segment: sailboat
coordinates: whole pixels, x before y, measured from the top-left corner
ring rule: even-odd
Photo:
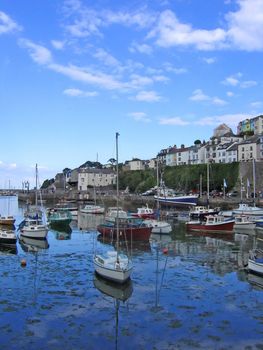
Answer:
[[[9,185],[8,202],[8,214],[4,216],[3,217],[0,213],[0,225],[10,226],[14,226],[15,222],[15,220],[14,216],[9,214],[10,208],[10,183],[9,181]]]
[[[30,208],[26,214],[26,216],[25,220],[21,222],[19,226],[20,234],[22,236],[30,238],[39,239],[46,239],[48,231],[48,225],[46,224],[46,220],[45,213],[42,207],[42,202],[40,207],[39,205],[38,207],[38,172],[37,163],[36,166],[36,177],[35,200],[35,207]]]
[[[256,206],[255,200],[256,186],[256,176],[255,172],[256,172],[255,164],[255,160],[254,158],[252,162],[253,170],[253,188],[254,186],[253,193],[254,193],[253,200],[253,204],[251,207],[249,204],[245,203],[243,203],[243,198],[242,179],[241,182],[241,203],[238,205],[240,206],[232,211],[233,215],[239,214],[243,215],[256,216],[263,216],[263,209]]]
[[[157,203],[157,219],[153,218],[146,218],[148,219],[144,220],[144,223],[152,227],[152,234],[168,234],[172,231],[172,227],[170,223],[166,222],[167,221],[160,220],[160,212],[159,193],[159,176],[158,161],[157,163],[157,188],[158,194],[156,199]]]
[[[95,254],[93,259],[96,272],[101,276],[109,280],[122,284],[129,280],[133,269],[132,261],[124,254],[120,254],[119,249],[119,222],[118,209],[117,209],[117,213],[116,222],[117,225],[116,230],[116,251],[108,251],[105,255],[101,255]],[[117,174],[117,208],[119,207],[119,182],[118,159],[118,141],[119,133],[116,133],[116,152]]]

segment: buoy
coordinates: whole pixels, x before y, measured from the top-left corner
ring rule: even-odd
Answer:
[[[166,254],[168,253],[168,248],[163,248],[163,253]]]
[[[21,262],[21,266],[23,267],[27,266],[25,265],[27,264],[25,259],[22,259]]]

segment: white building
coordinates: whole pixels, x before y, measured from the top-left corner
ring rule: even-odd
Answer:
[[[103,187],[110,186],[116,184],[116,174],[113,170],[109,169],[101,169],[87,168],[83,168],[79,170],[78,179],[78,190],[81,191],[87,191],[89,187]]]

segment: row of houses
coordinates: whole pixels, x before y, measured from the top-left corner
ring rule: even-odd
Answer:
[[[220,163],[245,162],[254,160],[259,161],[263,161],[263,116],[259,116],[250,120],[240,122],[237,128],[238,132],[236,136],[226,124],[219,125],[214,131],[213,135],[208,142],[197,140],[193,146],[186,147],[182,144],[179,148],[175,145],[161,150],[154,159],[148,160],[133,159],[124,163],[122,169],[131,171],[138,170],[144,170],[148,168],[156,168],[158,163],[164,166],[177,166],[191,164],[204,164],[209,162]],[[60,185],[67,189],[73,187],[77,187],[78,191],[86,191],[91,187],[111,187],[116,184],[116,174],[115,169],[106,167],[101,169],[86,167],[88,168],[78,168],[71,171],[66,174],[57,174],[53,187]],[[253,136],[246,136],[251,133]]]

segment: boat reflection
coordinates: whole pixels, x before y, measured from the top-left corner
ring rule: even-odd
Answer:
[[[131,255],[139,255],[146,252],[151,252],[151,245],[149,241],[148,242],[140,241],[133,241],[135,242],[130,241],[120,240],[119,243],[119,249],[125,251],[129,251]],[[116,249],[116,240],[105,237],[103,237],[100,233],[97,237],[97,240],[103,243],[101,244],[114,246]]]
[[[19,242],[22,249],[26,252],[37,252],[41,250],[44,250],[49,248],[49,244],[47,240],[48,239],[43,239],[39,240],[37,239],[20,236],[19,238]]]
[[[104,221],[104,216],[102,215],[91,214],[85,213],[79,211],[78,215],[78,219],[77,223],[79,231],[80,230],[89,231],[95,231],[98,225],[103,223]]]
[[[94,275],[93,283],[94,281],[94,286],[102,293],[115,299],[123,302],[129,299],[131,296],[133,292],[133,286],[132,281],[130,278],[126,283],[122,284],[117,284],[108,280],[106,280],[102,278],[96,273]]]
[[[4,244],[0,244],[0,254],[6,255],[11,254],[17,254],[17,248],[16,244],[10,244],[8,245]]]
[[[254,289],[263,291],[263,276],[252,273],[249,272],[247,275],[247,279],[248,281]]]
[[[72,229],[69,225],[63,228],[58,229],[58,227],[55,231],[55,229],[51,229],[51,232],[54,233],[55,238],[58,240],[69,240],[71,239]]]

